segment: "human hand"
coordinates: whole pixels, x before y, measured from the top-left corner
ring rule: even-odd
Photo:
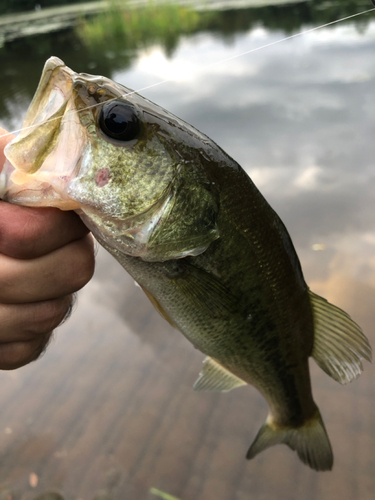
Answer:
[[[91,279],[94,269],[94,258],[93,239],[79,217],[73,212],[63,212],[54,208],[35,208],[21,207],[0,201],[0,369],[15,369],[37,359],[46,347],[54,328],[58,326],[70,310],[72,302],[72,294],[81,288]],[[4,163],[3,149],[12,136],[1,137],[6,131],[0,128],[0,173]]]

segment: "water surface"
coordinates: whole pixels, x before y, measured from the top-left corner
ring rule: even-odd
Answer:
[[[104,251],[99,251],[96,277],[79,295],[78,307],[70,321],[59,329],[46,355],[36,363],[13,372],[0,374],[0,488],[14,499],[32,500],[45,491],[59,491],[66,500],[136,500],[157,498],[156,489],[185,500],[312,499],[371,500],[375,489],[375,369],[367,363],[362,378],[342,388],[311,362],[314,396],[322,413],[335,452],[334,472],[318,474],[306,468],[286,446],[273,447],[249,462],[243,457],[267,414],[267,405],[253,388],[241,388],[227,394],[196,394],[191,389],[204,357],[159,317],[134,283]],[[17,129],[35,88],[44,60],[52,54],[60,57],[75,70],[104,74],[129,87],[139,89],[165,79],[173,80],[141,93],[200,129],[214,140],[244,167],[288,227],[299,254],[307,283],[315,291],[346,310],[361,325],[374,346],[375,261],[374,174],[375,140],[375,15],[325,28],[220,64],[212,64],[288,36],[296,28],[280,24],[262,21],[258,10],[232,13],[234,19],[252,18],[248,29],[242,20],[220,29],[201,29],[179,38],[171,51],[162,43],[131,50],[108,45],[95,55],[72,31],[15,42],[0,49],[1,75],[0,125]],[[298,29],[310,29],[304,6],[275,10],[272,19],[299,19]]]

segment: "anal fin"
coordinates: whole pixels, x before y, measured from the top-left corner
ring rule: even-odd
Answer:
[[[318,365],[329,375],[335,380],[343,384],[347,383],[357,378],[363,370],[361,359],[365,359],[371,363],[371,348],[367,339],[358,325],[344,311],[328,302],[323,298],[309,291],[314,317],[314,342],[312,356]]]
[[[210,357],[206,357],[204,361],[204,365],[193,387],[195,391],[208,391],[227,392],[237,387],[246,385],[246,382],[234,375],[221,365]]]

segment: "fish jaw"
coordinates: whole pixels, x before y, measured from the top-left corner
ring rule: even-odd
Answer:
[[[22,129],[17,137],[6,146],[4,152],[7,159],[0,175],[0,187],[3,200],[16,204],[31,206],[54,206],[64,210],[78,209],[80,205],[68,195],[69,186],[82,157],[87,143],[86,131],[81,125],[72,95],[73,84],[76,73],[69,68],[57,57],[52,57],[46,62],[38,88],[24,120]]]
[[[108,200],[109,191],[103,189],[111,177],[109,165],[105,168],[105,155],[97,158],[93,152],[97,135],[94,109],[101,99],[112,99],[128,89],[118,89],[115,83],[103,77],[75,73],[56,57],[52,57],[45,64],[37,90],[28,110],[19,135],[5,147],[6,161],[0,175],[0,198],[11,203],[25,206],[44,207],[56,207],[62,210],[76,210],[94,235],[98,233],[115,248],[119,246],[131,255],[142,256],[148,253],[147,243],[153,231],[164,213],[168,212],[171,200],[170,187],[166,187],[159,197],[143,210],[130,216],[110,212],[117,206],[116,199]],[[98,92],[98,100],[93,100],[91,88],[98,88],[97,82],[104,83],[107,90]],[[97,196],[90,191],[90,177]],[[94,175],[96,163],[100,163],[98,172]],[[98,195],[99,191],[105,191],[104,195]]]

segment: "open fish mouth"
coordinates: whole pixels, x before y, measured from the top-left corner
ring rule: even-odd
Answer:
[[[77,74],[69,68],[58,57],[51,57],[46,63],[36,92],[28,110],[19,135],[5,147],[5,155],[7,159],[0,177],[0,194],[2,198],[13,203],[31,206],[55,206],[67,210],[79,208],[79,204],[67,196],[69,181],[77,165],[86,141],[86,134],[80,122],[72,94],[74,80]],[[70,140],[74,137],[75,141]]]
[[[61,115],[71,94],[73,81],[75,72],[66,66],[63,61],[56,57],[52,57],[46,61],[38,87],[25,117],[23,125],[24,128],[35,126],[40,124],[51,118],[56,114],[57,116]],[[19,138],[27,135],[27,130],[20,134]]]

